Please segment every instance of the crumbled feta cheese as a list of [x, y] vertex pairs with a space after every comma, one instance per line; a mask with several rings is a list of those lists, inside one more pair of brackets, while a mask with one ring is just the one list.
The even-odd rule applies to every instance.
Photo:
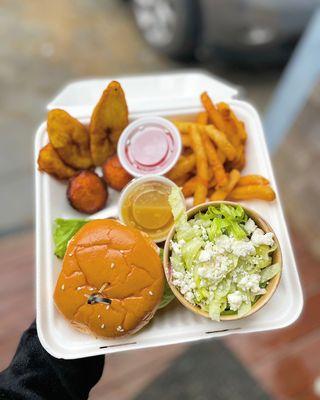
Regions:
[[216, 242], [215, 249], [216, 247], [216, 253], [218, 253], [222, 254], [226, 252], [228, 253], [232, 253], [237, 256], [239, 257], [241, 256], [245, 257], [251, 254], [255, 254], [255, 249], [252, 243], [248, 240], [236, 240], [235, 238], [226, 236], [227, 235], [223, 235], [217, 239]]
[[247, 256], [255, 253], [255, 248], [253, 244], [249, 241], [243, 241], [234, 240], [232, 244], [232, 253], [237, 256], [240, 257], [240, 256], [245, 257]]
[[254, 221], [250, 218], [249, 218], [246, 223], [245, 222], [244, 228], [249, 235], [253, 233], [256, 229], [257, 227]]
[[212, 256], [212, 252], [208, 251], [210, 250], [205, 249], [201, 251], [199, 255], [199, 262], [205, 262], [210, 261]]
[[191, 303], [194, 303], [194, 296], [192, 292], [190, 291], [186, 293], [185, 296], [184, 296], [187, 301]]
[[172, 282], [174, 285], [180, 288], [180, 292], [184, 295], [188, 292], [191, 291], [194, 285], [193, 276], [188, 270], [186, 273], [176, 276], [178, 275], [174, 274], [173, 276], [174, 280]]
[[256, 246], [265, 245], [272, 246], [274, 243], [273, 237], [273, 233], [271, 232], [265, 233], [259, 228], [257, 228], [253, 233], [251, 237], [251, 242]]
[[235, 311], [237, 311], [240, 307], [242, 303], [243, 300], [242, 295], [240, 292], [241, 291], [235, 291], [227, 296], [227, 299], [229, 304], [230, 310]]
[[171, 246], [172, 252], [178, 255], [181, 255], [181, 247], [179, 243], [177, 242], [171, 241], [170, 245], [171, 243]]
[[207, 231], [203, 225], [201, 225], [201, 235], [203, 239], [204, 240], [208, 240], [208, 236]]
[[221, 235], [216, 241], [216, 248], [219, 249], [220, 249], [220, 254], [222, 251], [222, 253], [226, 251], [227, 252], [231, 252], [232, 250], [232, 239], [234, 238], [229, 237], [226, 235]]
[[258, 295], [259, 294], [263, 294], [265, 293], [265, 289], [260, 288], [259, 284], [260, 282], [260, 275], [258, 274], [246, 274], [246, 275], [242, 277], [238, 283], [238, 285], [242, 290], [246, 291], [250, 291], [254, 294]]
[[213, 244], [211, 242], [207, 242], [205, 245], [204, 249], [200, 252], [199, 257], [199, 262], [205, 262], [210, 261], [213, 256], [214, 256], [215, 252]]
[[[213, 263], [210, 263], [202, 264], [202, 266], [198, 268], [198, 274], [201, 278], [210, 280], [209, 284], [217, 285], [216, 284], [216, 283], [225, 277], [228, 271], [228, 267], [232, 264], [232, 260], [225, 256], [219, 255], [215, 258]], [[208, 284], [207, 282], [206, 287]]]

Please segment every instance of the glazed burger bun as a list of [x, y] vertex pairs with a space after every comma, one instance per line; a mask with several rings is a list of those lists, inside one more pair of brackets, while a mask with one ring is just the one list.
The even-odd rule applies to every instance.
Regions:
[[125, 226], [115, 220], [108, 219], [91, 221], [84, 225], [69, 242], [63, 262], [62, 269], [58, 278], [54, 294], [55, 303], [59, 311], [78, 329], [96, 336], [112, 338], [134, 333], [148, 323], [153, 316], [162, 298], [164, 287], [164, 275], [162, 265], [156, 245], [147, 236], [136, 229]]

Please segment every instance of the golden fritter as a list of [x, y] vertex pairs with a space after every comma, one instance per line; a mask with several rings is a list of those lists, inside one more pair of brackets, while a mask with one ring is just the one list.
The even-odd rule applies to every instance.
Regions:
[[125, 95], [119, 83], [115, 81], [112, 81], [102, 95], [93, 112], [91, 119], [89, 133], [90, 131], [90, 139], [91, 153], [93, 161], [96, 166], [102, 165], [111, 154], [115, 151], [118, 140], [123, 130], [128, 125], [128, 110]]
[[91, 171], [81, 171], [71, 179], [69, 181], [67, 192], [67, 196], [70, 203], [72, 207], [81, 212], [88, 214], [92, 214], [104, 208], [108, 197], [108, 193], [107, 188], [103, 180], [95, 173]]
[[93, 164], [90, 151], [90, 140], [88, 131], [78, 120], [74, 118], [65, 111], [60, 109], [55, 109], [48, 112], [47, 128], [49, 139], [51, 143], [63, 161], [70, 166], [76, 169], [89, 169]]
[[113, 155], [106, 161], [102, 167], [104, 179], [109, 186], [116, 190], [121, 191], [127, 184], [132, 178], [132, 177], [122, 166], [117, 155]]
[[59, 179], [66, 179], [70, 178], [76, 174], [76, 170], [75, 170], [64, 163], [59, 156], [52, 145], [49, 143], [40, 150], [38, 158], [38, 166], [40, 171], [43, 171]]

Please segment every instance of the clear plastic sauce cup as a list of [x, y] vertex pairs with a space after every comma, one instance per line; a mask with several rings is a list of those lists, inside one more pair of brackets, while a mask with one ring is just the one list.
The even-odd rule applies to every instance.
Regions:
[[117, 151], [120, 162], [125, 169], [132, 175], [136, 177], [152, 174], [162, 175], [169, 171], [176, 163], [180, 155], [182, 146], [181, 139], [179, 132], [173, 123], [166, 119], [154, 116], [140, 118], [130, 123], [122, 133], [119, 140]]
[[136, 228], [146, 233], [156, 242], [161, 242], [165, 240], [174, 222], [168, 199], [172, 187], [176, 187], [175, 183], [165, 177], [156, 175], [148, 176], [137, 178], [130, 182], [124, 189], [121, 195], [119, 203], [119, 212], [120, 220], [125, 224]]

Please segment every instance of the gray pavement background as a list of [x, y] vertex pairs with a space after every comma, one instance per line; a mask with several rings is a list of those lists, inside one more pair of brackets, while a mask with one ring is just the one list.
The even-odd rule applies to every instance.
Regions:
[[[33, 138], [36, 128], [45, 119], [45, 105], [69, 81], [87, 77], [149, 72], [186, 68], [189, 66], [178, 64], [158, 55], [143, 42], [135, 26], [128, 6], [119, 0], [29, 0], [24, 2], [17, 0], [3, 0], [0, 4], [0, 185], [0, 235], [33, 225], [34, 196], [33, 187]], [[208, 65], [197, 65], [197, 67], [205, 67], [245, 87], [250, 98], [262, 108], [270, 94], [278, 73], [264, 74], [262, 80], [257, 73], [251, 81], [250, 73], [226, 70]]]

